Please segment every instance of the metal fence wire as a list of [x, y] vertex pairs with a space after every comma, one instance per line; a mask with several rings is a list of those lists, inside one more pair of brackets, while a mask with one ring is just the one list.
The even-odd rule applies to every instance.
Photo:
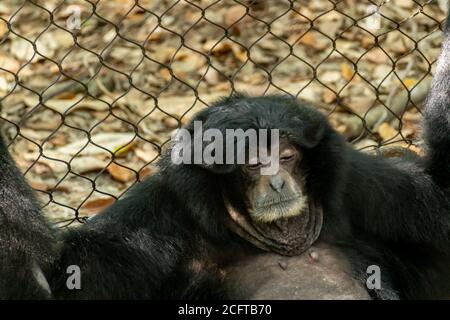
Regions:
[[45, 213], [61, 226], [83, 221], [112, 203], [142, 178], [155, 173], [155, 162], [169, 139], [172, 131], [186, 123], [191, 116], [221, 96], [227, 96], [236, 91], [257, 95], [276, 93], [290, 94], [326, 113], [332, 125], [359, 149], [380, 150], [389, 144], [421, 153], [420, 144], [412, 144], [419, 136], [420, 109], [429, 86], [434, 63], [440, 50], [446, 1], [398, 0], [298, 0], [187, 0], [97, 1], [91, 0], [65, 1], [61, 0], [23, 1], [8, 0], [0, 2], [0, 82], [1, 124], [11, 152], [30, 183], [38, 192]]

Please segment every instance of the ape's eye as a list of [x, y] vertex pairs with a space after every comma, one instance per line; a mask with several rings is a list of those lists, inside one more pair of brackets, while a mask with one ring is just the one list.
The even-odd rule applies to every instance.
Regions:
[[281, 156], [280, 159], [282, 161], [289, 161], [293, 159], [294, 157], [294, 155], [293, 154], [289, 155]]
[[260, 168], [262, 165], [262, 163], [259, 163], [259, 162], [255, 164], [248, 164], [247, 167], [252, 170], [254, 170]]
[[280, 160], [285, 162], [293, 160], [295, 156], [295, 152], [291, 150], [286, 150], [280, 154]]

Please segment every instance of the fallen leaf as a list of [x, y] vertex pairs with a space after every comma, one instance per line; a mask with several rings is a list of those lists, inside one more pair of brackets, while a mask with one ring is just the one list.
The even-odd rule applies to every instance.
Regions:
[[71, 170], [75, 172], [80, 174], [89, 172], [93, 172], [98, 171], [102, 169], [106, 166], [107, 162], [106, 160], [103, 161], [96, 158], [90, 157], [77, 157], [72, 160], [70, 164], [71, 166]]
[[[322, 37], [323, 38], [320, 38], [316, 37], [316, 33], [309, 31], [301, 37], [298, 41], [298, 43], [311, 47], [317, 50], [323, 50], [327, 48], [330, 44], [330, 41], [327, 40]], [[298, 39], [298, 35], [293, 35], [288, 39], [292, 41], [296, 36]]]
[[353, 69], [350, 65], [346, 63], [342, 63], [341, 66], [341, 73], [344, 79], [347, 80], [351, 80], [354, 74], [355, 73]]
[[110, 206], [115, 203], [116, 199], [110, 197], [108, 198], [101, 198], [89, 201], [84, 204], [81, 208], [82, 210], [86, 210], [88, 215], [91, 214], [96, 214], [101, 212]]
[[0, 38], [4, 36], [8, 31], [8, 27], [5, 21], [1, 20], [0, 21]]
[[233, 43], [231, 47], [233, 53], [236, 58], [241, 62], [245, 62], [248, 60], [247, 53], [244, 49], [236, 44]]
[[137, 149], [134, 151], [137, 157], [144, 161], [144, 162], [149, 163], [157, 158], [159, 154], [155, 148], [151, 147], [145, 150], [141, 149]]
[[33, 57], [35, 53], [32, 45], [28, 42], [22, 39], [13, 37], [14, 41], [11, 42], [11, 48], [10, 50], [17, 59], [21, 61], [30, 61], [32, 57]]
[[30, 181], [29, 183], [32, 188], [39, 191], [47, 191], [51, 190], [51, 188], [47, 183], [34, 181]]
[[304, 44], [311, 47], [314, 47], [316, 43], [316, 39], [315, 38], [314, 33], [310, 32], [308, 32], [300, 38], [299, 43]]
[[[91, 136], [91, 140], [98, 145], [108, 150], [112, 153], [117, 150], [131, 143], [131, 144], [136, 143], [134, 139], [135, 135], [134, 133], [99, 133]], [[85, 155], [95, 155], [107, 153], [107, 151], [100, 148], [90, 143], [84, 148], [84, 147], [88, 141], [87, 136], [81, 139], [56, 150], [59, 153], [70, 155], [74, 155], [80, 151], [83, 147], [82, 154]]]
[[335, 83], [341, 79], [341, 73], [337, 71], [327, 71], [325, 72], [319, 76], [320, 80], [321, 80], [326, 83]]
[[417, 84], [418, 80], [415, 78], [406, 78], [403, 80], [403, 84], [409, 89], [411, 89]]
[[385, 52], [384, 52], [379, 48], [375, 47], [366, 54], [365, 54], [363, 58], [364, 58], [371, 62], [378, 64], [384, 64], [388, 62], [389, 61], [389, 57], [387, 56]]
[[148, 166], [139, 171], [139, 180], [142, 181], [144, 180], [155, 173], [155, 171], [156, 171], [154, 167], [150, 167]]
[[117, 146], [117, 147], [113, 149], [113, 154], [114, 152], [115, 156], [123, 156], [125, 155], [134, 148], [135, 144], [136, 143], [131, 143], [124, 146]]
[[121, 166], [113, 162], [107, 167], [107, 169], [108, 173], [112, 176], [111, 177], [117, 181], [122, 182], [127, 182], [133, 180], [136, 176], [136, 174], [131, 170]]
[[378, 132], [383, 140], [387, 140], [391, 139], [397, 135], [398, 135], [398, 131], [391, 126], [387, 123], [383, 123], [379, 126], [378, 131]]
[[0, 68], [2, 68], [14, 73], [16, 73], [20, 68], [20, 63], [15, 59], [10, 57], [4, 56], [0, 56]]
[[393, 68], [391, 65], [381, 64], [379, 65], [377, 65], [373, 70], [372, 75], [374, 80], [380, 81], [382, 80], [392, 72]]
[[171, 76], [170, 72], [168, 68], [161, 68], [159, 71], [159, 73], [164, 80], [169, 81], [172, 79], [172, 74]]
[[326, 89], [325, 89], [323, 93], [323, 101], [326, 103], [331, 103], [335, 101], [336, 99], [336, 95], [333, 91]]
[[368, 96], [354, 96], [350, 98], [350, 99], [346, 104], [354, 113], [360, 116], [365, 116], [365, 115], [370, 108], [373, 107], [376, 101], [376, 97]]
[[238, 21], [246, 15], [246, 7], [245, 7], [241, 5], [236, 5], [227, 9], [225, 14], [224, 17], [224, 26], [227, 28]]
[[218, 84], [219, 80], [219, 74], [216, 69], [215, 69], [211, 67], [206, 71], [206, 75], [204, 70], [202, 73], [203, 75], [204, 73], [204, 78], [207, 83], [211, 85], [215, 85]]

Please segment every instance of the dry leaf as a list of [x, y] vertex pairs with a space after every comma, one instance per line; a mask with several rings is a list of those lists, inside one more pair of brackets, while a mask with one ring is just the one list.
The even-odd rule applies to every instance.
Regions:
[[227, 9], [224, 16], [224, 26], [227, 28], [238, 21], [243, 17], [246, 15], [246, 7], [245, 7], [241, 5], [236, 5]]
[[360, 116], [364, 116], [369, 109], [375, 105], [376, 99], [375, 97], [367, 96], [352, 96], [348, 102], [346, 104], [354, 113]]
[[145, 162], [148, 163], [155, 160], [158, 156], [159, 155], [157, 151], [154, 147], [151, 147], [147, 148], [145, 149], [147, 150], [137, 149], [135, 151], [136, 156]]
[[325, 72], [319, 76], [320, 80], [321, 80], [326, 83], [334, 83], [340, 80], [341, 78], [341, 73], [337, 71], [327, 71]]
[[[131, 144], [135, 143], [135, 133], [99, 133], [91, 136], [91, 140], [98, 145], [108, 150], [112, 153], [117, 150], [131, 143]], [[108, 153], [107, 151], [100, 148], [90, 143], [84, 148], [84, 147], [89, 140], [85, 137], [79, 140], [56, 150], [58, 153], [68, 155], [74, 155], [80, 151], [83, 147], [82, 154], [85, 155], [96, 155]]]
[[142, 181], [144, 180], [155, 173], [156, 169], [153, 167], [148, 166], [139, 171], [139, 180]]
[[7, 32], [8, 31], [8, 27], [5, 21], [1, 20], [0, 21], [0, 38], [4, 36]]
[[303, 35], [299, 41], [299, 43], [312, 47], [315, 47], [316, 43], [316, 41], [314, 33], [310, 32], [309, 32], [304, 35]]
[[119, 157], [124, 156], [130, 151], [134, 148], [135, 144], [136, 143], [131, 143], [124, 146], [117, 146], [113, 151], [114, 155]]
[[406, 78], [403, 80], [403, 84], [409, 89], [411, 89], [417, 84], [418, 80], [415, 78]]
[[391, 139], [397, 135], [398, 135], [398, 131], [391, 126], [387, 123], [383, 123], [379, 126], [378, 131], [378, 132], [383, 140], [387, 140]]
[[13, 37], [12, 36], [13, 40], [11, 43], [11, 48], [10, 50], [17, 59], [21, 61], [30, 61], [32, 57], [33, 57], [35, 53], [32, 45], [28, 42], [22, 39], [21, 39]]
[[108, 173], [112, 176], [111, 177], [117, 181], [122, 182], [127, 182], [132, 180], [135, 179], [136, 175], [133, 171], [124, 167], [120, 166], [117, 164], [113, 162], [107, 168]]
[[[106, 160], [102, 160], [92, 157], [82, 157], [78, 156], [72, 160], [70, 164], [71, 166], [72, 171], [81, 174], [89, 172], [93, 172], [102, 170], [106, 166], [107, 162]], [[56, 156], [56, 159], [63, 159], [61, 158], [57, 158]], [[54, 162], [52, 161], [52, 163], [56, 163]], [[52, 169], [54, 169], [53, 166]], [[62, 166], [57, 166], [60, 167]]]
[[396, 0], [395, 3], [395, 5], [406, 9], [410, 9], [415, 5], [413, 1], [409, 0]]
[[351, 80], [354, 74], [355, 73], [353, 69], [350, 65], [346, 63], [342, 63], [341, 66], [341, 73], [344, 79], [347, 80]]
[[211, 67], [206, 71], [206, 75], [204, 70], [202, 73], [203, 75], [204, 73], [204, 78], [207, 83], [211, 85], [215, 85], [218, 84], [219, 80], [219, 74], [216, 69], [215, 69]]
[[326, 89], [325, 89], [323, 93], [323, 101], [326, 103], [331, 103], [335, 101], [336, 99], [336, 95], [333, 91]]
[[34, 181], [29, 181], [30, 186], [34, 189], [40, 191], [47, 191], [51, 190], [51, 187], [47, 183]]
[[10, 57], [4, 56], [0, 56], [0, 68], [2, 68], [14, 73], [16, 73], [20, 68], [20, 63], [15, 59]]
[[388, 62], [389, 60], [388, 56], [379, 48], [376, 47], [371, 50], [366, 54], [364, 55], [363, 60], [364, 58], [371, 62], [378, 64], [384, 64]]
[[[108, 111], [110, 107], [108, 104], [99, 100], [88, 100], [83, 94], [75, 95], [73, 99], [50, 99], [44, 103], [46, 106], [51, 109], [62, 114], [64, 113], [67, 114], [71, 113], [76, 110], [82, 109], [86, 109], [98, 111]], [[34, 107], [39, 104], [39, 97], [35, 95], [30, 95], [23, 98], [26, 105], [30, 107]], [[112, 99], [102, 96], [101, 99], [108, 102]]]
[[170, 73], [169, 69], [165, 68], [161, 68], [159, 71], [159, 73], [164, 80], [169, 81], [172, 79], [172, 75]]
[[110, 197], [108, 198], [101, 198], [89, 201], [84, 204], [81, 208], [82, 210], [86, 210], [87, 212], [86, 213], [82, 212], [87, 215], [92, 214], [96, 214], [101, 212], [110, 206], [115, 203], [116, 199]]
[[[391, 65], [381, 64], [375, 67], [372, 74], [374, 79], [378, 81], [380, 81], [387, 77], [386, 76], [392, 72], [393, 68]], [[389, 81], [390, 78], [387, 78], [384, 82]], [[367, 67], [370, 68], [369, 70], [373, 70], [372, 69], [373, 68]]]
[[166, 128], [173, 129], [177, 127], [178, 127], [178, 120], [173, 117], [172, 117], [167, 116], [162, 119], [162, 122]]
[[[322, 38], [318, 38], [316, 37], [316, 33], [312, 32], [308, 32], [302, 36], [299, 40], [298, 43], [311, 47], [317, 50], [323, 50], [327, 48], [330, 44], [330, 41], [327, 40]], [[299, 35], [293, 35], [288, 39], [290, 40], [297, 39]]]
[[236, 44], [233, 43], [231, 46], [232, 51], [235, 57], [241, 62], [245, 62], [248, 60], [247, 53], [244, 49]]

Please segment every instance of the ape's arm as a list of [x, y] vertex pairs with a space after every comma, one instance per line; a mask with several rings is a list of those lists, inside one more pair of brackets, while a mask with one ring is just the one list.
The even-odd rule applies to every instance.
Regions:
[[442, 52], [438, 62], [431, 89], [427, 98], [424, 119], [424, 137], [428, 148], [427, 161], [427, 168], [432, 177], [442, 186], [447, 189], [450, 185], [450, 13], [447, 18], [444, 33], [444, 39], [442, 47]]
[[10, 157], [6, 146], [0, 136], [0, 299], [10, 299], [47, 298], [51, 295], [43, 272], [55, 258], [53, 248], [54, 242], [53, 233], [42, 217], [39, 208], [32, 191]]
[[345, 208], [352, 213], [351, 221], [364, 230], [389, 241], [429, 244], [449, 252], [450, 234], [450, 198], [447, 189], [450, 185], [450, 15], [446, 23], [442, 51], [426, 103], [423, 123], [425, 144], [427, 145], [426, 155], [424, 159], [383, 159], [356, 152], [350, 153], [350, 166], [344, 198]]
[[351, 224], [365, 235], [373, 235], [386, 241], [399, 243], [403, 242], [419, 244], [428, 244], [448, 252], [450, 245], [450, 199], [416, 161], [410, 161], [400, 158], [389, 159], [367, 155], [359, 152], [350, 153], [349, 162], [351, 168], [347, 174], [342, 201], [344, 205], [339, 207], [337, 217], [349, 214]]
[[[172, 192], [176, 189], [165, 181], [160, 175], [156, 174], [132, 189], [122, 198], [104, 212], [87, 221], [85, 225], [72, 229], [64, 234], [59, 256], [49, 280], [54, 296], [59, 299], [184, 299], [219, 298], [217, 276], [214, 269], [203, 266], [195, 261], [202, 261], [203, 253], [197, 249], [205, 243], [195, 223], [190, 223], [187, 210], [178, 202], [178, 196]], [[66, 268], [71, 265], [79, 266], [81, 273], [81, 290], [69, 290], [66, 285], [67, 277]]]

